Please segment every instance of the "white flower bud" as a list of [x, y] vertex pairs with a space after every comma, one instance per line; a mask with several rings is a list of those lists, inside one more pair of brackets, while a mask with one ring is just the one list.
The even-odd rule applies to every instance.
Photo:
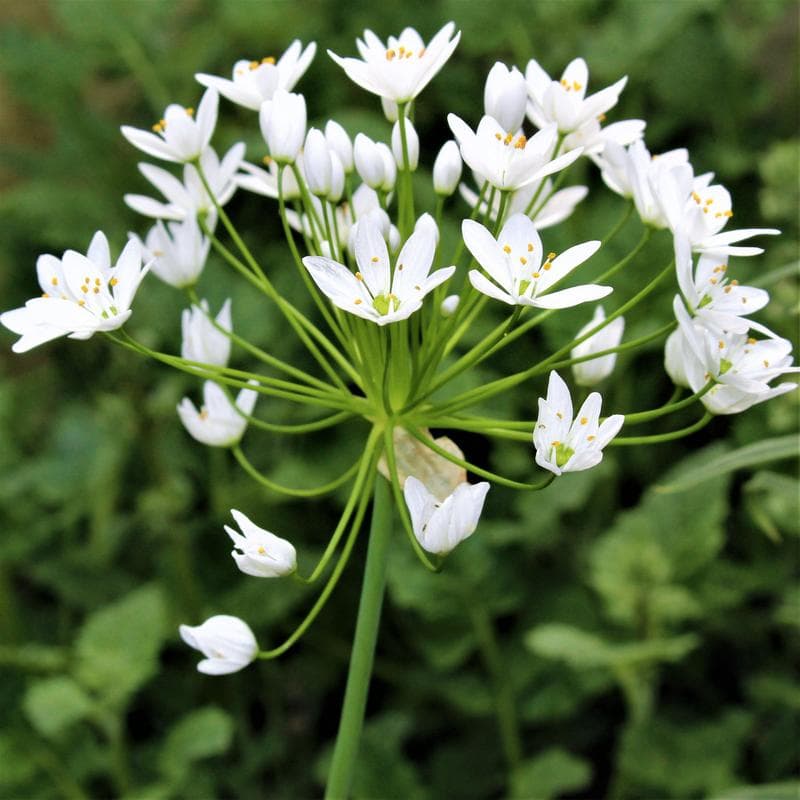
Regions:
[[381, 104], [384, 115], [388, 122], [395, 123], [398, 118], [398, 108], [397, 103], [384, 97], [381, 97]]
[[329, 120], [326, 124], [325, 129], [325, 136], [330, 150], [337, 154], [347, 174], [351, 173], [354, 167], [353, 154], [353, 145], [345, 129], [338, 123], [333, 120]]
[[453, 194], [459, 182], [462, 172], [462, 161], [458, 145], [455, 141], [451, 140], [443, 145], [436, 158], [433, 169], [433, 180], [435, 192], [441, 196], [447, 197]]
[[331, 167], [331, 173], [330, 188], [328, 194], [328, 200], [334, 203], [338, 203], [341, 199], [345, 190], [345, 179], [346, 181], [345, 171], [340, 158], [334, 150], [329, 151]]
[[241, 670], [255, 659], [258, 653], [258, 644], [252, 631], [246, 623], [239, 618], [227, 615], [217, 615], [206, 620], [202, 625], [194, 627], [181, 625], [179, 629], [181, 637], [190, 646], [202, 652], [205, 658], [197, 664], [198, 671], [211, 675], [227, 674]]
[[502, 63], [496, 62], [487, 76], [484, 93], [484, 101], [485, 113], [495, 119], [507, 132], [514, 133], [518, 131], [524, 121], [528, 98], [527, 84], [523, 75], [514, 67], [510, 70]]
[[[419, 137], [412, 123], [406, 118], [402, 124], [404, 124], [406, 133], [409, 167], [410, 171], [414, 171], [417, 169], [419, 157]], [[401, 122], [399, 119], [393, 127], [391, 141], [393, 154], [398, 168], [403, 169], [404, 165], [401, 131], [400, 128]]]
[[[181, 357], [187, 360], [220, 366], [227, 366], [231, 349], [231, 341], [228, 335], [218, 329], [209, 318], [209, 307], [207, 301], [201, 300], [200, 307], [194, 306], [182, 312], [182, 338]], [[216, 322], [219, 327], [228, 331], [232, 330], [231, 301], [227, 298], [216, 318]]]
[[[618, 317], [592, 336], [574, 347], [571, 352], [571, 358], [581, 358], [605, 350], [617, 347], [621, 341], [624, 330], [624, 321], [623, 317]], [[572, 365], [573, 373], [577, 384], [583, 386], [593, 386], [609, 376], [614, 368], [616, 360], [616, 353]], [[579, 338], [606, 319], [603, 307], [598, 306], [595, 310], [592, 320], [579, 331], [576, 338]]]
[[393, 190], [396, 182], [397, 172], [397, 167], [391, 149], [385, 144], [380, 141], [376, 146], [383, 161], [384, 169], [384, 180], [379, 188], [383, 191], [387, 193]]
[[440, 313], [445, 317], [451, 317], [456, 311], [460, 303], [460, 297], [455, 294], [445, 297], [440, 306]]
[[362, 133], [358, 133], [355, 139], [354, 146], [354, 161], [356, 170], [366, 185], [373, 189], [381, 189], [385, 179], [385, 163], [377, 144]]
[[401, 244], [401, 238], [400, 233], [397, 227], [392, 224], [389, 229], [388, 242], [389, 249], [392, 253], [396, 253], [399, 249]]
[[326, 197], [330, 191], [331, 181], [331, 162], [327, 142], [323, 133], [315, 128], [311, 128], [306, 136], [303, 154], [303, 168], [308, 188], [313, 194], [319, 197]]
[[687, 360], [692, 358], [692, 353], [680, 328], [672, 332], [667, 339], [665, 345], [665, 370], [674, 384], [680, 387], [686, 388], [690, 386], [686, 368]]
[[270, 156], [280, 164], [292, 164], [296, 159], [302, 146], [305, 136], [307, 116], [305, 99], [303, 95], [277, 90], [271, 100], [262, 103], [259, 115], [260, 129], [269, 149]]
[[423, 213], [418, 219], [415, 225], [415, 232], [420, 231], [425, 231], [434, 238], [435, 242], [438, 244], [439, 238], [439, 229], [433, 217], [428, 213]]

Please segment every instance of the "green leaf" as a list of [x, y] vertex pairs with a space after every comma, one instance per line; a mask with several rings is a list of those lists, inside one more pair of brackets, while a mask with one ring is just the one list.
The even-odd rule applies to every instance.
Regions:
[[92, 710], [93, 704], [90, 698], [79, 685], [67, 676], [59, 676], [35, 682], [28, 689], [23, 700], [23, 707], [30, 722], [37, 731], [46, 737], [54, 737], [71, 725], [85, 718]]
[[99, 693], [110, 704], [121, 704], [153, 675], [157, 667], [157, 658], [165, 633], [165, 605], [160, 589], [153, 585], [147, 585], [130, 593], [115, 603], [94, 613], [83, 626], [76, 643], [77, 664], [75, 674], [80, 682]]
[[233, 723], [229, 714], [217, 707], [209, 706], [192, 711], [183, 717], [169, 732], [160, 755], [159, 764], [162, 774], [174, 781], [180, 780], [195, 761], [225, 753], [230, 746], [233, 734]]
[[764, 784], [766, 785], [740, 786], [725, 791], [715, 796], [709, 800], [797, 800], [800, 795], [800, 782], [795, 782], [791, 782]]
[[703, 462], [694, 469], [683, 473], [680, 478], [670, 483], [655, 486], [654, 491], [661, 493], [672, 493], [686, 490], [711, 479], [737, 470], [777, 460], [796, 457], [800, 454], [800, 436], [793, 434], [767, 439], [738, 448]]
[[576, 757], [561, 748], [552, 748], [522, 763], [512, 776], [511, 794], [512, 798], [547, 800], [565, 792], [575, 792], [585, 787], [591, 780], [592, 771], [587, 761]]

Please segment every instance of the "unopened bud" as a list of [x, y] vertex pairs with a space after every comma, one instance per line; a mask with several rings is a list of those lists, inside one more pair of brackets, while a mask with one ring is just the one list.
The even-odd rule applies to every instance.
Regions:
[[352, 173], [354, 167], [353, 154], [353, 145], [346, 131], [340, 124], [333, 120], [329, 120], [326, 124], [325, 129], [325, 137], [329, 148], [338, 155], [346, 174]]
[[308, 188], [315, 196], [324, 197], [328, 195], [331, 187], [331, 162], [327, 142], [323, 133], [315, 128], [311, 128], [306, 137], [303, 155], [303, 166]]
[[445, 317], [450, 317], [454, 314], [458, 307], [460, 302], [460, 297], [454, 294], [445, 297], [440, 306], [440, 313]]
[[376, 143], [360, 132], [355, 138], [354, 147], [354, 163], [357, 172], [366, 185], [373, 189], [381, 189], [386, 177], [384, 159]]
[[460, 152], [456, 141], [450, 140], [444, 144], [436, 158], [433, 169], [433, 180], [435, 192], [439, 195], [447, 197], [453, 194], [460, 180], [462, 171], [462, 162]]
[[402, 121], [398, 120], [393, 127], [391, 140], [392, 144], [392, 151], [398, 168], [404, 169], [405, 165], [403, 154], [402, 141], [400, 126], [401, 124], [405, 125], [406, 140], [408, 160], [408, 170], [413, 171], [417, 170], [419, 155], [419, 137], [412, 123], [407, 118]]

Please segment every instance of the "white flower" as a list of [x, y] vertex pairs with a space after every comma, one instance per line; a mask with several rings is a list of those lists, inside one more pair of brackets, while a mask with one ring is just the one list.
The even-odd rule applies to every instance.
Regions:
[[354, 274], [344, 265], [325, 257], [304, 257], [303, 262], [320, 290], [339, 308], [381, 325], [405, 319], [421, 307], [422, 301], [427, 294], [450, 277], [455, 270], [454, 266], [437, 270], [429, 275], [436, 247], [436, 238], [428, 225], [420, 226], [408, 239], [399, 253], [393, 273], [386, 243], [373, 217], [369, 215], [359, 220], [355, 236], [355, 258], [359, 271]]
[[330, 155], [327, 142], [323, 132], [315, 128], [310, 128], [306, 137], [303, 153], [303, 171], [309, 191], [316, 196], [321, 197], [327, 196], [331, 188], [331, 174], [332, 168]]
[[348, 77], [362, 88], [385, 99], [399, 103], [404, 103], [414, 99], [425, 87], [447, 61], [457, 45], [460, 37], [460, 31], [453, 36], [455, 25], [450, 21], [436, 34], [427, 46], [414, 28], [405, 28], [398, 38], [390, 37], [385, 45], [371, 30], [365, 30], [363, 40], [357, 40], [357, 46], [363, 60], [340, 57], [329, 50], [328, 55], [344, 69]]
[[684, 378], [695, 393], [703, 388], [711, 378], [717, 383], [700, 400], [714, 414], [738, 413], [756, 404], [793, 389], [797, 384], [785, 383], [771, 388], [768, 383], [782, 374], [800, 372], [800, 368], [792, 366], [791, 342], [776, 336], [761, 340], [739, 333], [711, 331], [697, 320], [692, 320], [678, 295], [672, 303], [678, 323], [680, 336], [672, 335], [668, 353], [667, 366], [671, 376], [680, 385], [684, 385], [680, 379]]
[[695, 271], [689, 242], [682, 234], [675, 234], [675, 254], [678, 283], [691, 312], [712, 332], [724, 332], [745, 333], [752, 327], [763, 332], [767, 329], [743, 317], [762, 309], [769, 301], [769, 293], [762, 289], [741, 285], [734, 279], [729, 281], [727, 275], [728, 268], [726, 256], [705, 254], [700, 256]]
[[762, 254], [763, 248], [748, 246], [734, 246], [737, 242], [759, 235], [776, 235], [781, 232], [776, 229], [745, 229], [721, 231], [733, 215], [730, 193], [721, 184], [709, 185], [713, 175], [709, 173], [695, 177], [692, 169], [673, 169], [659, 175], [658, 195], [665, 212], [669, 227], [676, 235], [687, 238], [692, 251], [722, 257], [731, 255], [750, 256]]
[[583, 404], [573, 422], [571, 397], [566, 384], [555, 371], [551, 371], [546, 399], [539, 398], [539, 414], [533, 435], [537, 464], [557, 475], [570, 471], [581, 471], [595, 466], [601, 462], [603, 449], [618, 433], [624, 423], [624, 416], [619, 414], [608, 417], [603, 423], [599, 424], [602, 399], [599, 393], [593, 391]]
[[92, 239], [86, 255], [68, 249], [60, 259], [48, 254], [39, 256], [36, 267], [39, 284], [43, 292], [42, 296], [26, 301], [25, 306], [0, 314], [0, 323], [21, 337], [12, 347], [13, 352], [22, 353], [48, 341], [64, 336], [75, 339], [88, 339], [97, 331], [112, 331], [122, 326], [131, 315], [130, 307], [139, 284], [150, 268], [150, 263], [143, 266], [141, 247], [138, 242], [128, 241], [115, 266], [111, 265], [109, 246], [104, 234], [98, 230]]
[[646, 125], [646, 121], [635, 119], [618, 121], [603, 127], [597, 119], [591, 119], [583, 124], [580, 128], [570, 133], [565, 137], [563, 146], [566, 150], [577, 147], [583, 147], [583, 153], [597, 163], [607, 143], [612, 142], [621, 146], [626, 146], [642, 138]]
[[433, 168], [433, 183], [436, 194], [445, 197], [452, 195], [458, 185], [462, 172], [462, 161], [458, 145], [455, 141], [449, 140], [441, 148], [435, 160]]
[[246, 623], [239, 618], [227, 615], [218, 615], [210, 618], [201, 625], [195, 627], [181, 625], [179, 629], [181, 637], [190, 646], [202, 652], [205, 658], [196, 665], [199, 672], [211, 675], [227, 674], [238, 671], [250, 664], [256, 658], [258, 651], [258, 644], [252, 631]]
[[514, 190], [561, 170], [576, 160], [582, 152], [579, 148], [553, 158], [557, 137], [556, 125], [552, 125], [541, 130], [529, 139], [524, 135], [506, 131], [493, 117], [483, 116], [475, 132], [455, 114], [448, 114], [448, 123], [460, 147], [461, 156], [466, 164], [484, 180], [501, 190]]
[[[177, 408], [180, 419], [190, 435], [198, 441], [209, 446], [220, 447], [230, 447], [236, 445], [244, 434], [248, 421], [247, 417], [252, 414], [258, 394], [254, 389], [242, 389], [237, 396], [234, 406], [220, 387], [212, 381], [205, 381], [203, 390], [204, 403], [199, 412], [189, 398], [184, 397]], [[250, 385], [255, 385], [255, 381], [249, 381]]]
[[[216, 327], [211, 321], [208, 303], [203, 299], [199, 307], [195, 305], [182, 312], [182, 342], [181, 355], [185, 360], [220, 366], [226, 366], [230, 357], [231, 345], [231, 338]], [[225, 331], [232, 331], [231, 309], [231, 301], [227, 298], [216, 318], [217, 325]]]
[[554, 82], [535, 60], [531, 59], [526, 67], [526, 78], [530, 99], [528, 113], [533, 123], [541, 129], [555, 122], [560, 132], [565, 134], [578, 130], [584, 124], [601, 116], [618, 102], [619, 96], [628, 79], [624, 77], [611, 86], [587, 97], [586, 90], [588, 83], [588, 68], [583, 58], [575, 58], [566, 68], [560, 80]]
[[448, 553], [459, 543], [471, 535], [476, 528], [490, 484], [484, 481], [474, 485], [465, 482], [459, 485], [452, 494], [441, 500], [429, 492], [423, 483], [412, 475], [405, 479], [404, 495], [411, 519], [413, 531], [421, 546], [428, 552], [444, 555]]
[[364, 134], [359, 132], [355, 139], [353, 152], [355, 168], [359, 176], [366, 185], [372, 189], [377, 190], [381, 188], [386, 178], [385, 169], [385, 162], [377, 143]]
[[[178, 221], [206, 213], [208, 226], [212, 229], [216, 219], [214, 202], [206, 190], [194, 165], [185, 164], [183, 174], [183, 183], [166, 170], [147, 163], [139, 163], [139, 170], [162, 194], [167, 202], [160, 202], [144, 195], [128, 194], [124, 196], [125, 203], [135, 211], [145, 216], [161, 219]], [[213, 148], [207, 146], [200, 158], [200, 163], [214, 197], [219, 205], [223, 206], [231, 199], [236, 189], [235, 175], [241, 164], [246, 146], [241, 142], [232, 146], [226, 153], [221, 162]]]
[[[160, 220], [150, 229], [142, 246], [143, 251], [152, 262], [152, 272], [164, 282], [179, 288], [195, 285], [205, 265], [209, 253], [210, 241], [201, 231], [195, 217], [188, 217], [181, 222], [173, 222], [166, 225]], [[133, 233], [130, 238], [139, 240]]]
[[195, 118], [193, 109], [174, 104], [168, 105], [163, 118], [153, 126], [153, 133], [128, 126], [121, 126], [121, 132], [131, 144], [151, 156], [169, 161], [183, 163], [197, 159], [209, 144], [216, 124], [219, 98], [217, 91], [213, 89], [207, 89], [202, 98]]
[[660, 229], [668, 226], [668, 221], [661, 195], [661, 190], [664, 183], [661, 176], [670, 171], [677, 170], [692, 172], [691, 166], [688, 161], [688, 152], [683, 148], [652, 156], [646, 148], [644, 142], [640, 140], [625, 148], [613, 141], [608, 141], [605, 145], [602, 155], [596, 159], [601, 167], [603, 180], [612, 190], [624, 197], [633, 199], [637, 212], [644, 223]]
[[[609, 349], [617, 347], [620, 343], [624, 332], [625, 323], [623, 317], [617, 317], [592, 336], [574, 347], [571, 352], [571, 358], [582, 358]], [[593, 386], [609, 376], [613, 370], [616, 362], [617, 354], [610, 354], [579, 363], [573, 364], [572, 369], [576, 384], [583, 386]], [[576, 337], [579, 338], [606, 320], [606, 316], [602, 306], [598, 306], [595, 310], [593, 317], [589, 323], [580, 329]]]
[[312, 42], [303, 50], [301, 42], [295, 39], [277, 62], [271, 57], [250, 61], [245, 59], [237, 61], [234, 66], [231, 80], [207, 74], [196, 74], [195, 78], [204, 86], [216, 89], [220, 94], [233, 102], [258, 112], [262, 102], [271, 99], [277, 90], [291, 91], [308, 68], [316, 52], [316, 44]]
[[484, 90], [484, 108], [485, 114], [492, 117], [507, 131], [518, 131], [524, 122], [528, 97], [528, 91], [525, 79], [515, 66], [509, 70], [502, 62], [496, 62], [488, 74]]
[[228, 526], [223, 526], [235, 545], [231, 554], [240, 570], [246, 574], [257, 577], [279, 577], [291, 574], [297, 569], [296, 550], [291, 543], [257, 526], [244, 514], [232, 508], [231, 513], [240, 529], [241, 533]]
[[413, 125], [410, 120], [405, 119], [401, 122], [399, 119], [393, 126], [391, 138], [391, 147], [397, 167], [403, 170], [404, 162], [400, 125], [404, 123], [407, 141], [408, 161], [409, 159], [408, 167], [411, 172], [417, 169], [419, 157], [419, 137]]
[[600, 241], [591, 241], [576, 245], [557, 256], [552, 252], [543, 260], [543, 245], [533, 222], [523, 214], [515, 214], [506, 221], [497, 239], [481, 224], [471, 220], [463, 220], [462, 233], [465, 244], [476, 260], [492, 279], [488, 279], [478, 270], [469, 271], [469, 279], [476, 290], [510, 305], [524, 305], [552, 309], [566, 308], [605, 297], [612, 291], [611, 287], [588, 284], [550, 292], [550, 288], [595, 253], [600, 246]]
[[[248, 162], [242, 162], [240, 166], [244, 173], [240, 172], [236, 176], [236, 184], [243, 189], [275, 199], [279, 198], [278, 183], [278, 172], [282, 167], [268, 155], [264, 160], [267, 170]], [[282, 179], [282, 188], [285, 201], [300, 198], [301, 192], [293, 171], [285, 168]]]
[[325, 129], [325, 135], [329, 148], [338, 155], [347, 174], [351, 173], [354, 167], [353, 156], [353, 145], [345, 129], [338, 123], [333, 120], [329, 120], [326, 124]]
[[305, 99], [303, 95], [277, 90], [271, 100], [267, 100], [262, 103], [259, 114], [259, 121], [262, 134], [268, 147], [270, 156], [280, 164], [292, 164], [300, 152], [305, 137], [307, 116]]
[[[539, 199], [530, 216], [538, 231], [558, 224], [568, 218], [574, 211], [578, 203], [582, 201], [588, 193], [588, 188], [584, 186], [573, 186], [553, 192], [553, 183], [550, 178], [544, 178], [529, 184], [511, 193], [507, 206], [508, 216], [518, 213], [525, 213], [531, 201], [536, 195]], [[467, 204], [474, 208], [479, 199], [479, 195], [463, 183], [459, 188], [460, 194]], [[495, 220], [500, 206], [500, 196], [495, 196], [489, 214], [489, 219]], [[486, 213], [487, 202], [485, 198], [480, 205], [479, 214]]]

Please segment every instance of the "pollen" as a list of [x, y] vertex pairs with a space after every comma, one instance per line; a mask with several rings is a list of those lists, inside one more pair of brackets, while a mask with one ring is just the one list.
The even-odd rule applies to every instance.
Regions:
[[43, 298], [49, 298], [50, 296], [47, 292], [43, 292], [41, 296]]
[[56, 278], [55, 276], [51, 278], [51, 281], [50, 281], [53, 286], [57, 286], [59, 282], [57, 276]]
[[166, 122], [164, 119], [160, 119], [157, 123], [151, 126], [152, 130], [157, 133], [163, 133], [166, 127]]
[[256, 69], [260, 66], [260, 62], [256, 60], [254, 60], [250, 62], [249, 67], [251, 71]]
[[78, 304], [80, 307], [84, 307], [86, 302], [84, 299], [80, 299], [78, 302]]
[[585, 425], [588, 424], [588, 418], [586, 417], [581, 417], [580, 419], [580, 423], [581, 425]]
[[396, 54], [395, 50], [391, 49], [390, 49], [386, 51], [386, 58], [388, 61], [392, 61], [396, 56]]
[[597, 117], [597, 121], [600, 123], [604, 122], [606, 119], [606, 113], [602, 113]]
[[762, 363], [763, 363], [764, 367], [769, 367], [769, 361], [765, 359]]
[[81, 286], [81, 290], [83, 293], [87, 293], [89, 287], [85, 285], [83, 285]]
[[257, 549], [258, 554], [263, 555], [267, 554], [266, 553], [266, 549], [262, 546], [259, 546]]
[[187, 116], [192, 117], [194, 116], [195, 111], [193, 107], [188, 107], [184, 109], [187, 115]]
[[723, 350], [725, 346], [725, 344], [723, 340], [719, 340], [718, 343], [718, 348], [721, 350]]
[[97, 294], [100, 292], [100, 288], [96, 286], [93, 289], [93, 293]]
[[716, 285], [718, 282], [719, 281], [715, 278], [710, 278], [709, 281], [712, 285]]
[[692, 199], [698, 204], [702, 203], [701, 202], [701, 198], [700, 195], [696, 192], [692, 190], [691, 195]]
[[532, 243], [528, 243], [527, 247], [527, 251], [529, 252], [533, 252], [534, 248], [533, 244]]
[[537, 272], [532, 273], [532, 277], [535, 279], [539, 279], [537, 278], [541, 277], [541, 273], [537, 271]]
[[729, 218], [733, 216], [733, 212], [730, 210], [728, 210], [723, 212], [723, 216]]
[[359, 305], [363, 303], [362, 299], [358, 298], [357, 297], [354, 301], [355, 306], [356, 305]]
[[371, 259], [371, 263], [378, 263], [380, 259], [379, 258], [378, 256], [373, 256]]
[[708, 198], [704, 201], [706, 205], [710, 205], [714, 203], [713, 198]]
[[513, 134], [511, 133], [507, 133], [503, 140], [504, 144], [508, 145], [512, 142], [513, 138]]
[[572, 89], [577, 92], [578, 91], [579, 91], [583, 88], [581, 83], [577, 82], [578, 81], [573, 81], [572, 85]]
[[118, 282], [117, 278], [113, 277], [109, 280], [109, 286], [113, 287], [117, 285], [119, 283]]
[[562, 412], [558, 411], [560, 412], [556, 412], [556, 416], [560, 419], [563, 419], [563, 415]]
[[507, 244], [503, 246], [503, 250], [506, 254], [510, 254], [512, 251], [511, 247]]
[[551, 443], [551, 445], [555, 447], [559, 447], [561, 444], [562, 443], [558, 440], [553, 440]]
[[95, 280], [95, 284], [96, 286], [100, 286], [101, 285], [101, 281], [100, 278], [96, 278]]
[[523, 257], [525, 256], [520, 256], [519, 260], [522, 265], [526, 265], [527, 263], [527, 258]]
[[517, 139], [514, 147], [517, 149], [523, 149], [526, 147], [527, 141], [526, 137], [524, 135], [520, 135]]
[[498, 132], [496, 133], [495, 134], [495, 138], [498, 140], [502, 140], [502, 137], [500, 133]]
[[261, 63], [264, 64], [269, 64], [273, 65], [276, 63], [276, 59], [272, 56], [268, 56], [261, 59]]
[[551, 261], [556, 258], [556, 253], [554, 252], [549, 252], [547, 256], [547, 260], [550, 261]]
[[355, 274], [355, 276], [358, 281], [363, 281], [363, 276], [360, 271], [359, 273], [358, 270]]
[[749, 337], [747, 340], [748, 344], [749, 344], [753, 345], [757, 343], [757, 341], [755, 338]]
[[200, 410], [199, 414], [199, 418], [202, 420], [206, 420], [209, 416], [208, 411], [204, 405]]

